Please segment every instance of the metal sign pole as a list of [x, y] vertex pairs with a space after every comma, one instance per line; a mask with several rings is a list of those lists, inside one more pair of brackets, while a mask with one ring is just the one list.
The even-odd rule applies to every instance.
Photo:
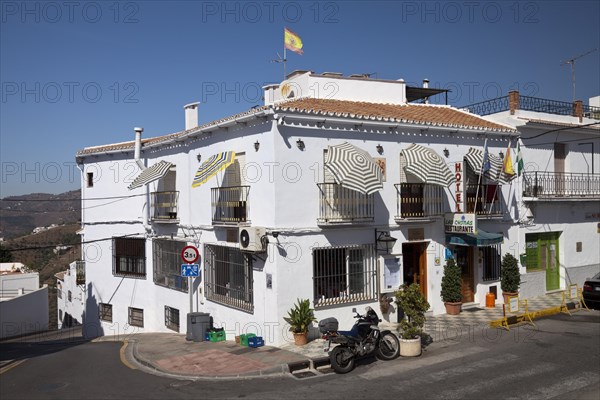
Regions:
[[190, 307], [190, 311], [188, 312], [192, 313], [193, 311], [193, 279], [190, 275], [188, 278], [189, 299]]

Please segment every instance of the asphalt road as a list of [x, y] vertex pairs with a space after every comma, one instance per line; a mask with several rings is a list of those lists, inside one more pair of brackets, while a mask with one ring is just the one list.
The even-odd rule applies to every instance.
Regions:
[[0, 345], [2, 360], [16, 359], [0, 377], [0, 396], [3, 400], [12, 399], [82, 398], [89, 399], [156, 399], [191, 398], [214, 399], [229, 398], [270, 399], [292, 398], [313, 399], [380, 399], [391, 398], [414, 399], [600, 399], [600, 311], [577, 312], [574, 316], [559, 315], [536, 321], [536, 327], [522, 326], [508, 332], [499, 330], [475, 330], [456, 339], [438, 338], [419, 358], [403, 358], [388, 362], [364, 360], [348, 375], [329, 374], [305, 379], [287, 377], [226, 381], [201, 381], [179, 380], [131, 369], [122, 363], [119, 354], [121, 343], [82, 343], [67, 346], [55, 343], [47, 345], [5, 344]]

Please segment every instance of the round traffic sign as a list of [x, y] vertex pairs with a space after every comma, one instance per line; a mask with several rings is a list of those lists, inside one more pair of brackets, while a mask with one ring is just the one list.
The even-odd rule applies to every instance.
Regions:
[[192, 264], [196, 262], [199, 258], [199, 250], [194, 246], [187, 246], [182, 249], [181, 256], [182, 260], [188, 264]]

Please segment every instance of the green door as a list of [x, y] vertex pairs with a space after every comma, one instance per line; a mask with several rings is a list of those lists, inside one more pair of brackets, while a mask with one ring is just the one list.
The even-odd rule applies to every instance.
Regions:
[[560, 288], [560, 274], [559, 253], [558, 249], [560, 232], [549, 232], [540, 234], [526, 234], [526, 251], [527, 256], [526, 261], [527, 271], [546, 270], [546, 291], [552, 291]]
[[555, 290], [560, 288], [560, 276], [559, 271], [560, 267], [558, 255], [558, 235], [556, 235], [551, 238], [543, 240], [542, 243], [546, 250], [544, 254], [540, 254], [541, 257], [546, 257], [546, 262], [544, 263], [546, 266], [546, 290], [548, 291]]

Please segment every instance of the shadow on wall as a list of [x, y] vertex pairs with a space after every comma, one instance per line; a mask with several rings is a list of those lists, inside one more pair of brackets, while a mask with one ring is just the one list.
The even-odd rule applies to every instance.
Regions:
[[94, 290], [91, 282], [87, 284], [86, 296], [87, 294], [85, 307], [83, 315], [83, 336], [87, 339], [91, 339], [105, 335], [100, 320], [99, 310], [100, 306], [97, 301], [93, 291]]

